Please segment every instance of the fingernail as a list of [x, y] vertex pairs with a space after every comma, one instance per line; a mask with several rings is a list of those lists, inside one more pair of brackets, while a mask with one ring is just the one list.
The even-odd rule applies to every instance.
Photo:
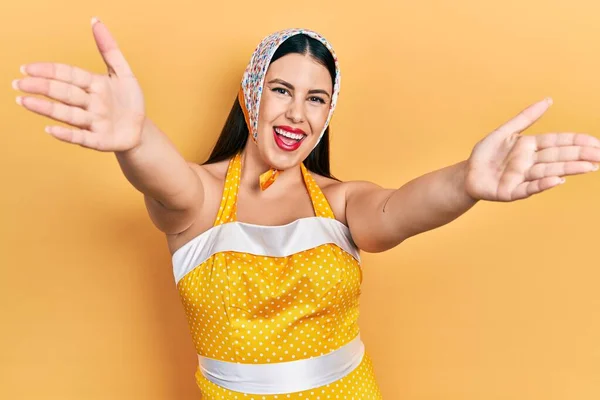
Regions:
[[597, 171], [599, 169], [599, 165], [595, 164], [594, 165], [593, 163], [592, 170]]
[[545, 99], [548, 104], [548, 105], [552, 105], [553, 103], [553, 99], [550, 97], [548, 97]]
[[12, 81], [12, 85], [11, 85], [14, 90], [19, 90], [19, 88], [18, 83], [19, 85], [19, 81], [20, 80], [16, 79]]
[[566, 181], [566, 179], [565, 178], [561, 178], [560, 184], [564, 184]]
[[47, 125], [44, 129], [45, 132], [49, 134], [51, 133], [50, 131], [50, 127], [48, 126]]
[[21, 106], [23, 106], [23, 101], [21, 96], [18, 96], [16, 99], [16, 103]]
[[24, 75], [26, 75], [27, 74], [26, 69], [26, 65], [22, 65], [20, 68], [20, 72]]
[[95, 23], [99, 22], [99, 19], [96, 17], [92, 17], [91, 22], [92, 27]]

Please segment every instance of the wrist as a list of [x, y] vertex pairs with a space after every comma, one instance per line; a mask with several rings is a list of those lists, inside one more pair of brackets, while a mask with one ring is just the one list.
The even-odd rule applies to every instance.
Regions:
[[471, 189], [472, 185], [469, 180], [470, 165], [469, 160], [464, 160], [458, 164], [457, 179], [457, 183], [458, 189], [461, 194], [467, 202], [474, 204], [480, 200], [480, 199], [476, 197]]
[[156, 129], [156, 126], [145, 116], [140, 128], [141, 130], [137, 136], [137, 140], [129, 148], [122, 150], [114, 152], [120, 156], [129, 156], [138, 152], [143, 145], [148, 142], [148, 138], [152, 136], [152, 131]]

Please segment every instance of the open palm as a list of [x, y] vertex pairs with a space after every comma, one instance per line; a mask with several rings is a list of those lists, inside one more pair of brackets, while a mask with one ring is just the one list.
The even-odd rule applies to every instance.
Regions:
[[551, 104], [551, 100], [546, 99], [530, 106], [515, 117], [488, 135], [475, 146], [468, 161], [466, 180], [466, 189], [469, 195], [475, 199], [495, 201], [512, 201], [522, 199], [549, 189], [563, 183], [565, 176], [586, 173], [597, 170], [600, 159], [600, 140], [587, 134], [567, 133], [549, 133], [525, 137], [522, 132], [542, 116]]
[[57, 139], [101, 151], [123, 151], [131, 149], [139, 144], [145, 115], [144, 102], [142, 91], [126, 60], [105, 25], [96, 19], [92, 19], [92, 32], [99, 51], [108, 69], [107, 75], [95, 74], [74, 66], [55, 63], [34, 63], [23, 66], [21, 72], [27, 76], [13, 82], [13, 87], [26, 93], [43, 95], [49, 99], [28, 96], [17, 98], [17, 102], [30, 111], [70, 125], [70, 127], [58, 126], [47, 126], [46, 131]]

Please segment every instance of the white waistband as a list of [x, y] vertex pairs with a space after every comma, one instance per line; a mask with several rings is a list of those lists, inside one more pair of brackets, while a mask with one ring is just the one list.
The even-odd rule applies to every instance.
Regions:
[[205, 378], [217, 385], [230, 390], [250, 394], [284, 394], [313, 389], [339, 380], [351, 372], [361, 363], [364, 353], [364, 346], [358, 334], [354, 339], [340, 348], [322, 356], [286, 362], [266, 364], [244, 364], [217, 360], [199, 356], [199, 369]]

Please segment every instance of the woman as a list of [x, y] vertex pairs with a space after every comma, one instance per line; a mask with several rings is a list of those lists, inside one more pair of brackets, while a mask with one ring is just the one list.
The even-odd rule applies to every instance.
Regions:
[[280, 31], [264, 39], [256, 50], [245, 73], [240, 92], [210, 159], [202, 166], [186, 162], [166, 137], [145, 116], [143, 96], [134, 76], [106, 27], [94, 18], [91, 27], [100, 52], [108, 67], [108, 75], [97, 75], [71, 66], [41, 63], [23, 66], [25, 77], [12, 83], [16, 90], [43, 95], [56, 102], [34, 97], [18, 97], [16, 101], [28, 110], [68, 124], [73, 128], [50, 126], [46, 132], [60, 140], [96, 150], [114, 152], [126, 177], [144, 196], [152, 222], [165, 233], [173, 256], [174, 273], [198, 354], [197, 381], [205, 399], [349, 398], [381, 399], [370, 360], [361, 341], [357, 322], [360, 279], [359, 249], [375, 253], [392, 248], [411, 236], [442, 226], [468, 211], [478, 200], [511, 201], [522, 199], [564, 183], [564, 176], [595, 171], [600, 160], [600, 140], [588, 135], [567, 133], [524, 136], [520, 134], [549, 108], [551, 100], [539, 101], [485, 137], [474, 148], [469, 159], [418, 178], [396, 190], [384, 189], [370, 182], [340, 182], [331, 176], [329, 168], [328, 127], [339, 92], [340, 75], [336, 56], [328, 42], [315, 32], [300, 30]]

